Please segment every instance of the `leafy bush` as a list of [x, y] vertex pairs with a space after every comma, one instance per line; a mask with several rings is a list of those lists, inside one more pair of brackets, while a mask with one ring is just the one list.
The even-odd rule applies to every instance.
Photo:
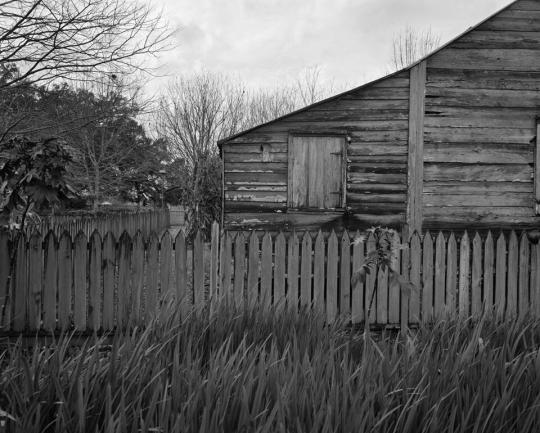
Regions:
[[383, 335], [375, 341], [365, 334], [358, 334], [343, 325], [325, 326], [320, 318], [305, 311], [298, 316], [287, 312], [239, 311], [223, 308], [214, 313], [203, 311], [185, 318], [175, 311], [156, 318], [146, 330], [127, 336], [116, 336], [109, 347], [104, 340], [89, 341], [79, 349], [73, 349], [69, 337], [64, 337], [49, 347], [35, 347], [27, 353], [20, 342], [4, 350], [0, 359], [0, 408], [17, 432], [99, 431], [114, 432], [275, 432], [532, 432], [540, 425], [540, 321], [531, 320], [514, 323], [497, 322], [486, 317], [478, 323], [447, 320], [406, 335]]

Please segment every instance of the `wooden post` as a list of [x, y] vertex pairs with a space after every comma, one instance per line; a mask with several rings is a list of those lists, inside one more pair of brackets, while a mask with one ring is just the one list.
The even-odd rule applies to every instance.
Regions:
[[439, 232], [436, 241], [435, 271], [433, 305], [434, 303], [434, 314], [437, 319], [440, 319], [444, 310], [445, 299], [446, 255], [446, 245], [444, 236], [442, 232]]
[[261, 270], [261, 301], [263, 306], [268, 307], [271, 305], [272, 299], [272, 270], [273, 266], [272, 261], [272, 240], [271, 236], [268, 232], [263, 236], [262, 243]]
[[275, 246], [275, 261], [274, 284], [274, 304], [280, 308], [285, 306], [285, 279], [286, 271], [285, 267], [286, 257], [286, 243], [284, 233], [279, 233], [276, 239]]
[[497, 308], [497, 315], [501, 318], [504, 316], [506, 307], [506, 241], [502, 231], [497, 241], [496, 250], [496, 263], [495, 280], [496, 284], [495, 293], [495, 301]]
[[258, 301], [259, 263], [259, 239], [255, 231], [252, 231], [250, 236], [249, 245], [248, 267], [247, 290], [247, 299], [249, 307], [254, 307]]
[[67, 329], [70, 324], [72, 296], [73, 275], [72, 252], [72, 241], [68, 232], [64, 231], [60, 238], [59, 244], [58, 257], [59, 263], [61, 263], [58, 268], [58, 297], [59, 301], [58, 310], [58, 324], [60, 329]]
[[242, 307], [244, 303], [245, 275], [246, 265], [245, 267], [246, 251], [245, 238], [243, 233], [239, 232], [236, 236], [234, 246], [234, 289], [233, 287], [234, 295], [234, 302], [237, 307]]
[[312, 240], [309, 233], [305, 231], [302, 241], [301, 264], [300, 300], [301, 307], [311, 307], [311, 289], [312, 255]]
[[446, 315], [455, 316], [457, 309], [456, 301], [457, 287], [457, 275], [458, 271], [457, 260], [457, 242], [454, 233], [451, 233], [448, 240], [447, 251], [447, 262], [446, 285]]
[[468, 234], [466, 230], [461, 239], [460, 244], [459, 274], [459, 316], [462, 318], [466, 318], [469, 314], [470, 278], [470, 243]]
[[515, 318], [517, 314], [517, 302], [518, 280], [518, 274], [519, 270], [518, 266], [519, 254], [519, 248], [517, 234], [513, 230], [510, 236], [508, 250], [507, 289], [507, 293], [506, 306], [507, 304], [506, 314], [510, 317]]
[[88, 242], [86, 237], [83, 232], [79, 232], [75, 238], [74, 247], [74, 312], [73, 310], [75, 329], [78, 331], [82, 331], [86, 330], [87, 323], [86, 319], [87, 313], [87, 274], [88, 252], [87, 248]]
[[105, 235], [103, 242], [103, 250], [102, 254], [103, 264], [103, 303], [102, 326], [105, 331], [111, 331], [114, 327], [114, 302], [115, 280], [116, 256], [116, 241], [113, 233], [109, 231]]
[[325, 282], [324, 268], [325, 266], [325, 245], [324, 236], [320, 230], [319, 231], [315, 241], [314, 254], [313, 284], [313, 306], [320, 314], [324, 315], [325, 311], [325, 307], [324, 302], [325, 298], [324, 294]]
[[332, 323], [336, 318], [338, 310], [338, 287], [337, 283], [338, 273], [338, 241], [336, 233], [332, 230], [331, 234], [328, 240], [327, 268], [326, 283], [326, 317], [328, 323]]
[[346, 321], [350, 320], [351, 309], [350, 305], [351, 295], [351, 252], [349, 235], [345, 230], [341, 239], [340, 269], [340, 288], [339, 311], [342, 319]]
[[102, 241], [99, 232], [94, 231], [90, 238], [89, 286], [88, 307], [88, 324], [90, 329], [97, 331], [100, 327], [101, 292], [102, 282], [101, 276], [102, 262]]
[[433, 244], [431, 236], [428, 231], [424, 237], [423, 248], [423, 280], [422, 303], [422, 309], [421, 316], [424, 323], [432, 319], [433, 315]]
[[483, 277], [483, 301], [484, 309], [491, 310], [494, 304], [493, 275], [494, 273], [494, 252], [493, 237], [491, 231], [489, 231], [484, 244], [484, 254]]
[[296, 312], [298, 311], [298, 302], [299, 298], [298, 285], [298, 276], [299, 242], [296, 234], [293, 230], [288, 240], [288, 258], [287, 281], [287, 303], [289, 308]]
[[472, 268], [471, 281], [471, 314], [477, 317], [481, 314], [482, 310], [481, 284], [482, 274], [482, 242], [480, 236], [477, 231], [474, 237], [473, 242]]
[[[409, 323], [418, 324], [420, 321], [420, 301], [421, 279], [421, 271], [422, 253], [420, 235], [416, 231], [410, 240], [410, 273], [409, 278], [414, 287], [410, 297], [409, 308]], [[395, 269], [399, 269], [399, 263], [398, 263]]]
[[187, 288], [187, 252], [185, 238], [183, 233], [181, 230], [176, 236], [174, 248], [175, 250], [175, 262], [176, 284], [176, 293], [177, 301], [181, 303], [181, 311], [185, 313], [187, 309], [191, 306], [191, 299], [188, 295], [189, 292]]
[[528, 238], [526, 233], [522, 233], [520, 241], [519, 262], [519, 276], [518, 297], [519, 301], [518, 308], [519, 318], [523, 319], [530, 309], [529, 290], [529, 271], [530, 249]]
[[[353, 324], [357, 324], [365, 319], [364, 310], [365, 309], [364, 294], [365, 283], [358, 278], [357, 277], [355, 286], [351, 284], [351, 297], [352, 301], [351, 314], [351, 319]], [[353, 240], [353, 260], [352, 269], [353, 275], [360, 270], [365, 260], [365, 243], [359, 232], [357, 231]]]
[[45, 268], [43, 292], [43, 326], [45, 330], [52, 331], [56, 328], [57, 304], [57, 284], [58, 258], [56, 246], [56, 240], [54, 232], [50, 231], [45, 239], [46, 252], [44, 264]]
[[204, 245], [202, 233], [198, 231], [194, 241], [193, 250], [193, 280], [194, 302], [196, 308], [201, 308], [205, 302], [204, 281]]
[[131, 313], [131, 318], [130, 322], [136, 325], [140, 325], [141, 311], [141, 299], [143, 294], [144, 284], [145, 247], [142, 232], [137, 230], [133, 239], [132, 256], [132, 290]]
[[415, 230], [421, 233], [423, 217], [423, 165], [424, 141], [423, 137], [424, 131], [424, 116], [425, 94], [426, 72], [426, 61], [422, 61], [410, 70], [409, 124], [408, 153], [408, 191], [407, 214], [407, 223], [409, 230], [408, 239]]
[[42, 269], [42, 240], [39, 232], [34, 232], [31, 236], [29, 242], [28, 268], [29, 276], [29, 280], [27, 305], [29, 330], [34, 331], [39, 329], [41, 325]]

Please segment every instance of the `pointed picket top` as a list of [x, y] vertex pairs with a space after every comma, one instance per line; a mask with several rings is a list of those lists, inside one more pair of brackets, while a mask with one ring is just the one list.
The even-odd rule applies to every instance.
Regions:
[[160, 244], [162, 244], [165, 242], [166, 242], [172, 246], [173, 240], [169, 230], [167, 229], [166, 229], [162, 231], [160, 238]]
[[424, 244], [428, 243], [432, 243], [433, 241], [431, 234], [429, 230], [427, 230], [424, 236], [423, 241]]

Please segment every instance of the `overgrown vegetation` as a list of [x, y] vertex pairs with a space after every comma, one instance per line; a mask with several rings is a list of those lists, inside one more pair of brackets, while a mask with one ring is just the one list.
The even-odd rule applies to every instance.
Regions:
[[28, 432], [96, 431], [119, 432], [217, 432], [224, 431], [275, 432], [533, 432], [540, 423], [540, 322], [532, 320], [508, 323], [483, 318], [480, 322], [447, 320], [406, 335], [384, 335], [376, 340], [340, 325], [325, 327], [319, 318], [305, 312], [297, 316], [287, 313], [219, 309], [217, 313], [183, 317], [169, 312], [158, 318], [143, 332], [116, 338], [109, 347], [103, 340], [92, 341], [75, 350], [66, 336], [47, 348], [36, 346], [27, 352], [20, 342], [4, 350], [0, 358], [0, 409], [15, 431]]

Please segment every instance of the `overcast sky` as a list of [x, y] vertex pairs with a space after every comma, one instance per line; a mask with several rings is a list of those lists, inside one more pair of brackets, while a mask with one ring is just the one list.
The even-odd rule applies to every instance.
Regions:
[[[201, 69], [224, 72], [239, 77], [251, 87], [272, 87], [284, 81], [293, 80], [303, 69], [318, 65], [327, 78], [333, 78], [339, 87], [353, 87], [388, 73], [394, 36], [407, 25], [422, 31], [429, 27], [446, 42], [508, 4], [509, 0], [154, 0], [155, 5], [162, 7], [171, 24], [178, 27], [176, 49], [161, 57], [161, 74], [172, 75], [188, 74]], [[158, 87], [162, 79], [154, 82], [152, 87]]]

